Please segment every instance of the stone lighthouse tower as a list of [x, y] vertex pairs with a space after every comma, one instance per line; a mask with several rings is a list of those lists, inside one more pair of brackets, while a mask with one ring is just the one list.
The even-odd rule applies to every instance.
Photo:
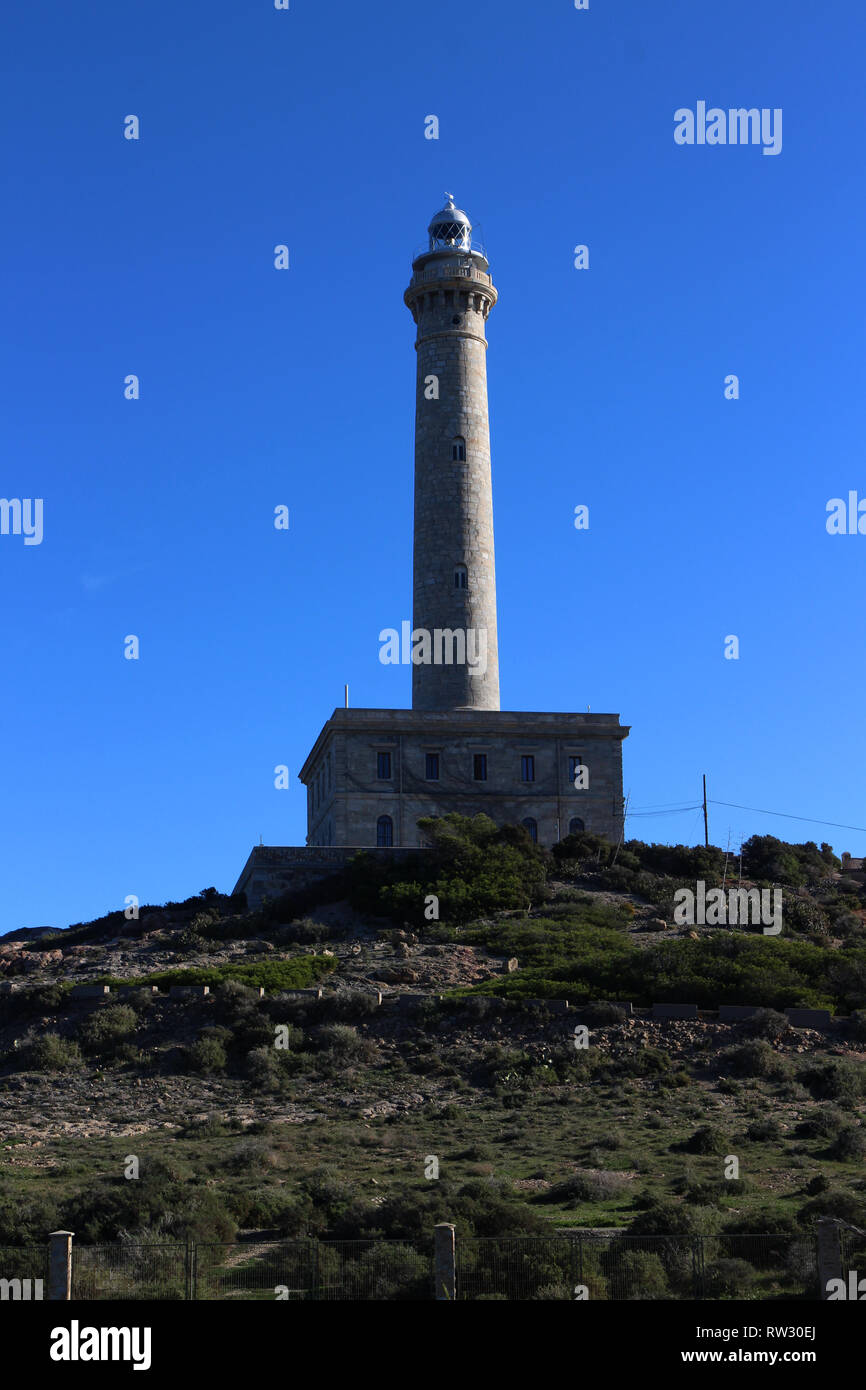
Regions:
[[[532, 841], [549, 846], [569, 835], [590, 831], [617, 841], [623, 835], [622, 745], [629, 732], [615, 713], [590, 712], [585, 690], [571, 695], [586, 713], [500, 709], [493, 518], [486, 364], [488, 315], [498, 300], [486, 258], [469, 219], [446, 193], [446, 205], [429, 222], [427, 246], [413, 257], [411, 281], [403, 296], [416, 324], [413, 616], [401, 620], [400, 659], [393, 664], [395, 701], [405, 697], [405, 666], [412, 665], [412, 708], [336, 708], [325, 722], [298, 775], [307, 793], [307, 846], [255, 846], [237, 884], [251, 905], [340, 870], [360, 847], [391, 857], [424, 848], [431, 817], [484, 815], [499, 825], [521, 826]], [[381, 614], [371, 614], [370, 663], [382, 660]], [[583, 685], [587, 673], [576, 669], [571, 685]], [[511, 555], [511, 567], [526, 563], [525, 557]], [[517, 367], [500, 369], [517, 381]]]
[[496, 711], [500, 709], [492, 493], [486, 363], [486, 322], [497, 297], [484, 253], [473, 239], [471, 222], [446, 193], [447, 204], [429, 223], [427, 248], [414, 259], [412, 279], [404, 297], [417, 326], [416, 355], [413, 629], [430, 634], [429, 660], [412, 662], [412, 709], [421, 711], [476, 710]]

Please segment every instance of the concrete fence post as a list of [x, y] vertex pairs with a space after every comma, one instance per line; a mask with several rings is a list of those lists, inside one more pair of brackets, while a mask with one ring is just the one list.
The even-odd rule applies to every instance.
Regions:
[[842, 1278], [842, 1254], [839, 1228], [835, 1221], [822, 1217], [817, 1224], [817, 1252], [818, 1274], [821, 1300], [827, 1300], [828, 1296], [828, 1280]]
[[435, 1300], [453, 1301], [456, 1296], [456, 1256], [455, 1225], [450, 1223], [437, 1223], [434, 1229], [434, 1268]]
[[69, 1301], [71, 1297], [72, 1267], [72, 1241], [74, 1233], [67, 1231], [56, 1231], [49, 1234], [49, 1300], [60, 1301]]

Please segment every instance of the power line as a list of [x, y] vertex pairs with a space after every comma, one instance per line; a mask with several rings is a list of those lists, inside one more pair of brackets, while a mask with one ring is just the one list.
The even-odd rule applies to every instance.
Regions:
[[681, 798], [674, 802], [668, 803], [648, 803], [647, 805], [636, 808], [636, 810], [649, 812], [660, 809], [669, 808], [681, 808], [684, 804], [688, 803], [687, 808], [690, 808], [690, 801], [686, 798]]
[[793, 819], [808, 823], [829, 826], [835, 828], [843, 828], [866, 833], [866, 827], [862, 827], [832, 822], [767, 810], [763, 808], [753, 808], [733, 803], [718, 801], [711, 799], [711, 804], [721, 805], [738, 809], [742, 809], [756, 813]]

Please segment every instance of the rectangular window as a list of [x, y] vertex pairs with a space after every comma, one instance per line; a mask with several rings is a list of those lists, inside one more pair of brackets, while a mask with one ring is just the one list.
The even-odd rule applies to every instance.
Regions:
[[426, 770], [425, 775], [427, 780], [439, 780], [440, 773], [439, 766], [439, 753], [426, 753]]
[[535, 778], [535, 760], [533, 755], [525, 755], [521, 757], [521, 780], [524, 782], [534, 782]]
[[487, 781], [487, 754], [474, 754], [474, 780], [479, 781]]
[[569, 779], [572, 785], [573, 785], [578, 774], [584, 765], [582, 754], [569, 756]]
[[391, 756], [390, 752], [377, 752], [377, 779], [384, 780], [390, 779], [392, 775], [391, 768]]

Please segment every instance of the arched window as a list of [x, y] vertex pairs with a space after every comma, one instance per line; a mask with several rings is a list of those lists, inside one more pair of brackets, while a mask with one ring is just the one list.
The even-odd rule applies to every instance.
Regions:
[[569, 820], [568, 833], [573, 834], [583, 833], [585, 829], [584, 821], [580, 818], [574, 817]]
[[537, 823], [534, 818], [528, 817], [523, 820], [522, 824], [527, 831], [531, 839], [534, 843], [537, 842]]
[[377, 821], [377, 847], [393, 847], [393, 823], [391, 817], [387, 816], [380, 816]]
[[452, 461], [465, 461], [466, 457], [466, 452], [465, 439], [461, 436], [456, 436], [452, 442]]
[[460, 590], [466, 590], [468, 582], [468, 571], [465, 565], [460, 564], [455, 566], [454, 571], [454, 588]]

